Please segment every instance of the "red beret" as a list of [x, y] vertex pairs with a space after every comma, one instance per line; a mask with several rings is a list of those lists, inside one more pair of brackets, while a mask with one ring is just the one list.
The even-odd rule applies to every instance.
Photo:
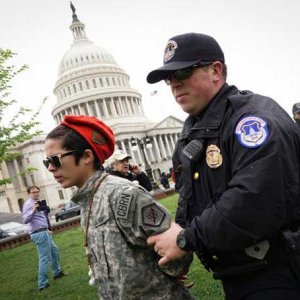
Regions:
[[81, 116], [71, 115], [66, 115], [61, 123], [61, 125], [67, 126], [75, 131], [85, 139], [94, 151], [97, 156], [102, 164], [109, 157], [113, 154], [114, 150], [115, 143], [115, 139], [114, 135], [112, 131], [108, 126], [98, 119], [96, 117], [80, 115]]

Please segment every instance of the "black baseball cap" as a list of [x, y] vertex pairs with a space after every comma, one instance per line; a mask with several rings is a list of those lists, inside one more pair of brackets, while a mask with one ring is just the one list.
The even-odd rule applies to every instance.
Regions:
[[299, 103], [295, 103], [293, 106], [292, 110], [293, 114], [299, 113], [300, 111], [300, 101]]
[[209, 61], [218, 61], [225, 62], [224, 54], [221, 48], [215, 39], [210, 36], [204, 34], [196, 33], [185, 33], [187, 34], [178, 35], [171, 38], [168, 42], [164, 52], [164, 65], [161, 67], [150, 72], [147, 77], [147, 82], [151, 84], [166, 79], [169, 73], [173, 71], [183, 69], [194, 65], [203, 63], [204, 64]]

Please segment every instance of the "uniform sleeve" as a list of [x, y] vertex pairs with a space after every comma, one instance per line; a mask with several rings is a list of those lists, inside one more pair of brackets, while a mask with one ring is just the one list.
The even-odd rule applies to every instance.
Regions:
[[258, 147], [249, 147], [246, 140], [238, 140], [244, 138], [233, 134], [236, 125], [232, 125], [232, 130], [223, 137], [223, 143], [227, 146], [226, 152], [231, 163], [231, 177], [228, 182], [226, 190], [215, 200], [213, 205], [203, 211], [202, 216], [195, 217], [190, 227], [186, 232], [186, 237], [196, 250], [201, 251], [205, 247], [212, 250], [230, 251], [236, 249], [242, 249], [274, 236], [284, 224], [291, 222], [293, 207], [297, 207], [296, 203], [299, 190], [299, 142], [295, 137], [294, 130], [289, 119], [274, 111], [272, 116], [265, 115], [264, 119], [267, 124], [267, 135]]
[[112, 203], [114, 216], [119, 227], [122, 231], [125, 237], [129, 243], [147, 248], [147, 243], [146, 241], [149, 236], [160, 233], [166, 230], [170, 227], [171, 217], [167, 209], [156, 201], [154, 199], [150, 194], [137, 186], [129, 185], [124, 187], [115, 194]]
[[[135, 186], [129, 186], [123, 188], [120, 194], [117, 193], [113, 200], [113, 212], [118, 225], [128, 243], [132, 244], [132, 245], [144, 248], [148, 248], [147, 241], [146, 241], [149, 236], [161, 233], [168, 229], [171, 223], [171, 216], [167, 209], [156, 201], [152, 196], [152, 195]], [[170, 276], [175, 277], [187, 272], [192, 261], [192, 252], [182, 258], [159, 268], [164, 272]], [[157, 260], [159, 260], [159, 256], [157, 256]]]

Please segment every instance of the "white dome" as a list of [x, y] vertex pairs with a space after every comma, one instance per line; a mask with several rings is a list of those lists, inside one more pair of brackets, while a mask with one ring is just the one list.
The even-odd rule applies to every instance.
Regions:
[[116, 61], [112, 55], [102, 48], [93, 44], [92, 42], [86, 39], [79, 41], [75, 42], [71, 47], [64, 55], [59, 65], [58, 75], [60, 76], [67, 71], [79, 67], [90, 65], [94, 65], [98, 63], [101, 64], [110, 64], [117, 65]]

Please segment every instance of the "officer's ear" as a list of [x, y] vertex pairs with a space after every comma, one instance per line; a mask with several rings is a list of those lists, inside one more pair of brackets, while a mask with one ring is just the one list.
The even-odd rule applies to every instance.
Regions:
[[214, 82], [217, 82], [221, 80], [222, 78], [223, 80], [223, 68], [224, 68], [223, 64], [219, 61], [215, 61], [211, 66], [210, 64], [210, 69], [211, 67], [213, 77], [212, 77]]

